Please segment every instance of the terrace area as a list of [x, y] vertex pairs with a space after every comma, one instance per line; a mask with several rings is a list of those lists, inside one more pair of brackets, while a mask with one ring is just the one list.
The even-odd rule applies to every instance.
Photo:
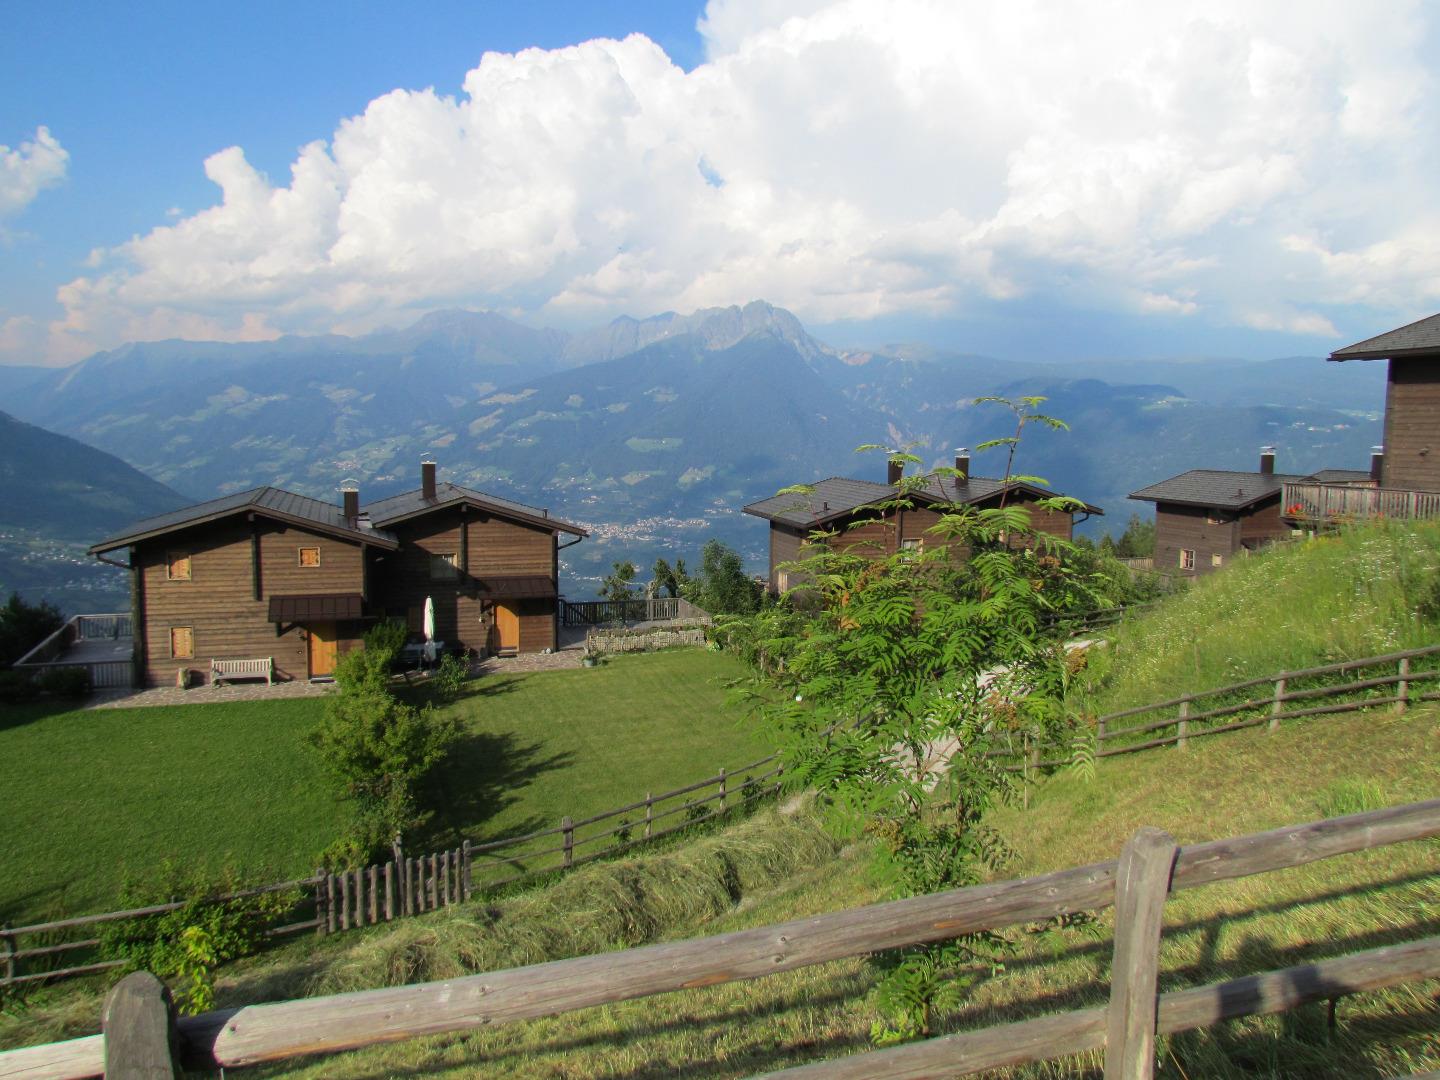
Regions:
[[1299, 525], [1339, 524], [1350, 521], [1384, 518], [1405, 520], [1440, 518], [1440, 492], [1417, 491], [1356, 484], [1326, 484], [1309, 481], [1283, 483], [1281, 505], [1283, 517]]
[[91, 686], [95, 689], [130, 688], [133, 683], [133, 628], [129, 613], [74, 615], [61, 627], [14, 663], [15, 669], [38, 674], [45, 670], [72, 667], [85, 668], [89, 673]]

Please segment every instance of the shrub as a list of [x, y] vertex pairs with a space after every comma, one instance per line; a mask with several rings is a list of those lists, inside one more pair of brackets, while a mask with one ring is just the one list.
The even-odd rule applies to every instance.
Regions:
[[17, 671], [3, 670], [0, 674], [0, 704], [17, 704], [32, 700], [37, 696], [39, 689], [26, 674]]
[[120, 905], [127, 909], [177, 901], [182, 905], [173, 911], [104, 925], [100, 933], [100, 951], [105, 958], [125, 961], [125, 970], [146, 970], [163, 979], [180, 979], [178, 1002], [182, 1011], [193, 1014], [214, 1006], [213, 971], [218, 965], [255, 952], [263, 941], [266, 928], [295, 905], [299, 895], [285, 891], [238, 897], [230, 896], [244, 887], [232, 867], [211, 878], [167, 861], [149, 885], [126, 880], [120, 892]]
[[36, 681], [40, 690], [57, 697], [72, 698], [84, 697], [91, 692], [91, 682], [88, 670], [80, 667], [47, 668], [41, 672]]
[[59, 609], [46, 602], [30, 604], [13, 592], [6, 603], [0, 607], [0, 667], [8, 667], [64, 624], [64, 618]]

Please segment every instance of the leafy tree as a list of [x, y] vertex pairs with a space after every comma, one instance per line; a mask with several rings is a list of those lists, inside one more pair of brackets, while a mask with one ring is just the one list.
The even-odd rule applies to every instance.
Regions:
[[[1011, 794], [1016, 783], [989, 750], [1021, 750], [1027, 743], [1067, 741], [1071, 724], [1062, 702], [1071, 669], [1062, 646], [1045, 633], [1048, 613], [1099, 605], [1095, 584], [1068, 568], [1074, 544], [1034, 532], [1024, 504], [985, 509], [953, 504], [942, 509], [936, 544], [878, 559], [821, 545], [791, 569], [805, 575], [819, 603], [811, 613], [766, 613], [745, 629], [724, 619], [719, 634], [757, 663], [756, 708], [778, 735], [790, 785], [816, 790], [838, 826], [876, 837], [880, 872], [896, 897], [973, 884], [1009, 855], [1005, 841], [984, 822], [988, 809]], [[898, 950], [883, 957], [877, 1001], [889, 1019], [872, 1032], [877, 1041], [888, 1042], [929, 1031], [932, 1013], [954, 1002], [967, 985], [1001, 963], [1002, 941], [993, 934], [971, 935], [947, 942]], [[1036, 417], [1051, 427], [1061, 423], [1033, 412], [1042, 399], [1020, 399], [1017, 433]], [[891, 507], [902, 510], [924, 478], [902, 479]], [[1074, 510], [1075, 501], [1053, 497], [1039, 502], [1044, 509]], [[1007, 478], [1018, 446], [1018, 436], [989, 444], [1008, 447]], [[968, 560], [952, 561], [949, 545], [969, 548]], [[913, 464], [913, 455], [890, 453], [891, 459]]]
[[703, 546], [700, 571], [686, 597], [712, 615], [727, 614], [748, 614], [757, 610], [761, 604], [764, 589], [744, 572], [742, 559], [738, 553], [718, 539], [712, 538]]
[[1155, 549], [1156, 527], [1153, 521], [1145, 521], [1137, 514], [1132, 514], [1124, 532], [1115, 546], [1115, 554], [1120, 558], [1142, 558], [1153, 557]]
[[673, 567], [663, 558], [657, 558], [652, 569], [654, 595], [660, 596], [662, 589], [668, 597], [679, 597], [692, 584], [687, 572], [684, 560], [677, 558]]
[[404, 637], [404, 626], [382, 623], [366, 635], [364, 648], [347, 653], [336, 661], [335, 677], [339, 692], [326, 701], [322, 723], [310, 739], [321, 755], [325, 769], [352, 805], [351, 833], [328, 853], [330, 862], [359, 863], [386, 846], [393, 837], [418, 827], [429, 817], [419, 806], [418, 794], [421, 783], [446, 756], [462, 733], [458, 720], [427, 705], [423, 708], [398, 698], [393, 689], [389, 671]]
[[58, 608], [47, 602], [32, 604], [21, 598], [18, 593], [12, 592], [6, 604], [0, 608], [0, 667], [7, 668], [49, 635], [64, 625], [64, 617]]
[[618, 601], [633, 599], [635, 595], [635, 590], [632, 584], [637, 574], [637, 568], [634, 563], [627, 560], [612, 563], [612, 572], [603, 579], [599, 597], [605, 600]]

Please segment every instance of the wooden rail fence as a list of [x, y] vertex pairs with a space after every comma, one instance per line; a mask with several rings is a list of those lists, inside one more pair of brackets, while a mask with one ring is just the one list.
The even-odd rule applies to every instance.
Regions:
[[[1411, 703], [1440, 700], [1440, 691], [1425, 688], [1440, 678], [1440, 644], [1258, 678], [1103, 715], [1096, 719], [1096, 758], [1173, 745], [1184, 750], [1191, 740], [1261, 725], [1275, 731], [1283, 721], [1388, 706], [1402, 714]], [[1021, 772], [1070, 765], [1075, 759], [1073, 747], [1025, 745], [987, 751], [993, 756], [1020, 758], [1006, 769]], [[1356, 674], [1367, 676], [1336, 682], [1332, 679]], [[1433, 659], [1437, 667], [1416, 666]], [[1312, 704], [1334, 697], [1342, 700]]]
[[[227, 1009], [178, 1021], [179, 1057], [190, 1067], [227, 1069], [421, 1036], [468, 1030], [680, 990], [751, 979], [854, 956], [1115, 906], [1117, 912], [1109, 1008], [1084, 1010], [967, 1032], [782, 1071], [772, 1076], [866, 1079], [952, 1076], [1105, 1048], [1107, 1080], [1143, 1080], [1154, 1075], [1154, 1036], [1412, 981], [1440, 977], [1440, 938], [1433, 937], [1207, 986], [1157, 996], [1156, 980], [1163, 900], [1174, 891], [1294, 867], [1329, 857], [1440, 835], [1440, 800], [1434, 800], [1182, 847], [1158, 830], [1142, 829], [1126, 845], [1118, 860], [827, 914], [766, 927], [429, 983]], [[65, 1080], [101, 1075], [114, 1032], [0, 1054], [0, 1078], [40, 1075]], [[165, 1031], [152, 1006], [149, 1031]]]
[[[577, 867], [752, 807], [780, 790], [781, 766], [773, 755], [728, 772], [724, 769], [699, 781], [584, 818], [564, 817], [558, 826], [486, 843], [465, 842], [453, 849], [410, 858], [397, 843], [392, 859], [384, 863], [335, 873], [319, 870], [310, 877], [271, 884], [216, 898], [227, 899], [293, 890], [298, 898], [289, 921], [268, 931], [273, 938], [308, 932], [327, 934], [423, 914], [470, 899], [473, 895]], [[17, 927], [0, 926], [0, 987], [95, 974], [122, 966], [124, 961], [99, 959], [96, 926], [128, 919], [143, 919], [179, 909], [184, 903], [177, 901], [124, 910], [61, 919]]]

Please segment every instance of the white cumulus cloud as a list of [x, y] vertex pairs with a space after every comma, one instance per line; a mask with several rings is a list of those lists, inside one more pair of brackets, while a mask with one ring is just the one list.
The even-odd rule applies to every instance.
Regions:
[[1340, 0], [1062, 5], [1034, 0], [810, 0], [712, 0], [701, 23], [707, 60], [687, 74], [645, 36], [483, 57], [455, 94], [396, 89], [338, 124], [331, 140], [302, 148], [285, 183], [262, 176], [235, 146], [204, 162], [220, 201], [107, 252], [100, 265], [60, 290], [66, 314], [50, 331], [70, 349], [143, 336], [257, 337], [291, 331], [357, 330], [444, 305], [486, 306], [575, 321], [767, 298], [817, 322], [901, 313], [958, 314], [1000, 298], [1050, 295], [1096, 309], [1328, 335], [1335, 331], [1320, 307], [1357, 303], [1408, 313], [1440, 301], [1435, 83], [1421, 50], [1432, 9], [1414, 0], [1371, 6]]
[[43, 125], [37, 129], [33, 140], [22, 142], [15, 150], [0, 143], [0, 218], [17, 214], [28, 206], [42, 190], [59, 183], [65, 176], [69, 154]]

